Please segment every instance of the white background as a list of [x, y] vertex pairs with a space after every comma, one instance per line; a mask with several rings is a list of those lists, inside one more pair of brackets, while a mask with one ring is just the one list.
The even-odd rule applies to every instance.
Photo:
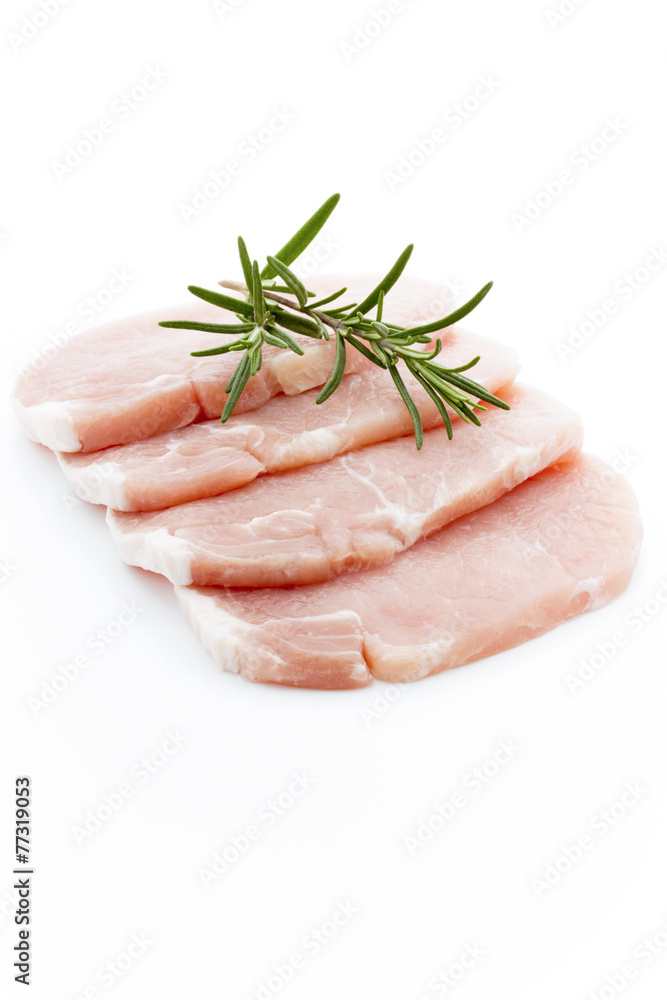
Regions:
[[[99, 314], [99, 321], [184, 300], [187, 283], [207, 284], [236, 271], [234, 243], [241, 231], [255, 254], [271, 252], [334, 190], [344, 197], [326, 232], [335, 245], [323, 270], [380, 270], [414, 239], [412, 273], [457, 286], [459, 300], [493, 277], [496, 287], [468, 325], [515, 345], [524, 360], [523, 376], [578, 408], [585, 416], [588, 449], [620, 465], [641, 497], [646, 543], [632, 587], [611, 606], [508, 653], [404, 688], [325, 693], [257, 687], [217, 671], [181, 618], [167, 581], [121, 565], [98, 509], [74, 502], [50, 453], [24, 439], [7, 403], [3, 403], [2, 598], [4, 607], [0, 861], [0, 977], [2, 996], [25, 995], [12, 981], [12, 793], [15, 774], [31, 774], [34, 788], [34, 986], [35, 1000], [75, 997], [330, 998], [521, 1000], [627, 996], [633, 1000], [662, 999], [667, 984], [665, 642], [664, 409], [666, 265], [640, 272], [636, 292], [625, 282], [652, 253], [665, 247], [664, 12], [656, 1], [580, 0], [560, 21], [536, 0], [406, 1], [381, 31], [363, 28], [386, 3], [236, 0], [236, 4], [155, 0], [71, 0], [46, 20], [32, 0], [5, 0], [2, 11], [2, 398], [6, 400], [18, 368], [70, 322], [83, 327], [88, 296], [99, 305], [115, 268], [132, 277]], [[199, 871], [253, 823], [262, 836], [206, 890]], [[410, 852], [406, 840], [460, 789], [466, 802], [424, 848]], [[242, 171], [187, 223], [181, 207], [232, 158]], [[75, 828], [128, 780], [133, 794], [95, 834], [77, 844]], [[46, 710], [32, 711], [29, 703], [80, 653], [92, 662]], [[114, 621], [125, 601], [143, 610], [103, 654], [92, 653], [88, 638]], [[521, 748], [476, 795], [465, 775], [491, 758], [502, 739]], [[91, 154], [67, 172], [57, 169], [68, 151], [106, 116], [114, 128]], [[266, 803], [287, 791], [296, 772], [313, 783], [271, 826], [257, 818]], [[439, 126], [447, 138], [401, 183], [387, 175]], [[620, 629], [629, 639], [613, 656], [598, 655], [593, 678], [572, 693], [566, 680]], [[587, 833], [593, 846], [547, 890], [536, 887], [565, 849]], [[269, 124], [276, 108], [294, 117], [250, 162], [242, 144]], [[606, 834], [597, 815], [620, 798], [626, 782], [638, 782], [642, 794]], [[610, 297], [617, 309], [564, 358], [557, 350]], [[136, 774], [172, 731], [188, 739], [145, 783]], [[335, 916], [341, 902], [357, 911], [319, 951], [303, 939]], [[97, 971], [125, 955], [134, 933], [152, 942], [119, 978]], [[117, 109], [150, 68], [166, 78], [129, 113]], [[298, 953], [306, 962], [280, 990], [264, 994], [259, 987]], [[444, 978], [467, 946], [484, 953], [451, 989]], [[615, 141], [596, 142], [609, 118], [617, 122]], [[573, 180], [558, 196], [553, 181], [566, 168]], [[481, 77], [491, 81], [487, 99], [474, 96]], [[531, 223], [518, 219], [541, 191]], [[640, 627], [629, 625], [635, 609], [649, 608]], [[645, 938], [657, 941], [655, 956], [641, 949]], [[612, 979], [629, 962], [637, 975]]]

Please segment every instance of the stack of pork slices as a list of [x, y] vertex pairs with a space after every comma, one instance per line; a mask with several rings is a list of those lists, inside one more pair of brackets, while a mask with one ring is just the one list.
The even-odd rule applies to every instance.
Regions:
[[[333, 343], [299, 337], [304, 357], [267, 346], [263, 367], [247, 386], [230, 421], [220, 424], [225, 385], [237, 360], [233, 354], [195, 360], [189, 352], [219, 345], [218, 335], [159, 328], [158, 319], [220, 320], [217, 307], [199, 302], [110, 324], [72, 338], [41, 370], [27, 369], [17, 382], [12, 402], [28, 437], [56, 451], [62, 469], [78, 496], [108, 507], [107, 522], [125, 561], [172, 580], [185, 616], [219, 666], [254, 681], [328, 689], [361, 687], [376, 678], [396, 682], [418, 679], [509, 648], [612, 600], [627, 586], [638, 558], [642, 528], [631, 487], [600, 460], [581, 454], [582, 428], [578, 415], [534, 387], [515, 383], [519, 360], [509, 347], [455, 327], [446, 331], [440, 363], [454, 368], [481, 354], [473, 378], [511, 404], [509, 412], [490, 406], [479, 428], [456, 420], [450, 442], [434, 403], [406, 372], [426, 430], [422, 451], [416, 451], [409, 413], [385, 373], [351, 350], [345, 379], [324, 405], [314, 402], [333, 365]], [[384, 312], [391, 322], [408, 327], [423, 322], [439, 290], [426, 281], [404, 278], [389, 294]], [[365, 295], [378, 279], [331, 277], [309, 282], [320, 297], [342, 286]]]

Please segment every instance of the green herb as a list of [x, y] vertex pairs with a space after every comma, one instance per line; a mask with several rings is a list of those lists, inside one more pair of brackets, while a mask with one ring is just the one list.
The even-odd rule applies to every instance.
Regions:
[[[261, 272], [257, 260], [251, 260], [242, 237], [237, 241], [244, 282], [220, 281], [221, 287], [245, 293], [244, 300], [191, 285], [190, 293], [235, 315], [238, 323], [213, 324], [184, 321], [160, 322], [163, 327], [237, 335], [235, 339], [220, 347], [190, 352], [197, 358], [242, 350], [243, 355], [225, 390], [228, 396], [221, 418], [223, 423], [229, 419], [249, 379], [261, 369], [263, 344], [305, 354], [293, 334], [328, 340], [333, 332], [336, 346], [333, 372], [315, 400], [321, 405], [338, 389], [345, 372], [347, 346], [352, 347], [389, 374], [413, 421], [417, 449], [423, 445], [423, 430], [419, 412], [399, 369], [401, 363], [437, 406], [448, 434], [452, 438], [452, 424], [448, 407], [465, 422], [481, 425], [475, 410], [485, 410], [484, 402], [508, 410], [509, 405], [463, 374], [478, 363], [479, 357], [453, 370], [435, 362], [443, 346], [439, 338], [431, 351], [413, 346], [431, 343], [433, 335], [461, 320], [480, 303], [492, 287], [491, 281], [466, 303], [442, 319], [412, 328], [405, 328], [383, 321], [385, 299], [404, 271], [414, 246], [407, 246], [386, 275], [362, 302], [323, 309], [344, 296], [346, 287], [316, 302], [308, 301], [315, 296], [289, 267], [314, 239], [341, 198], [337, 194], [328, 199], [275, 256], [269, 256]], [[367, 317], [376, 308], [375, 320]]]

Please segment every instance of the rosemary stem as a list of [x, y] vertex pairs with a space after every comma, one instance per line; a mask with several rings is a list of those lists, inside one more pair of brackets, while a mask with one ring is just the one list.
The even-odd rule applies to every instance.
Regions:
[[[333, 318], [326, 313], [318, 310], [306, 307], [301, 307], [298, 302], [288, 299], [283, 296], [268, 289], [263, 290], [264, 297], [276, 302], [283, 306], [304, 314], [308, 316], [317, 317], [323, 324], [327, 325], [344, 336], [347, 332], [347, 326], [344, 321]], [[247, 293], [248, 290], [245, 284], [237, 282], [225, 280], [221, 280], [218, 284], [222, 287]], [[363, 336], [361, 331], [356, 332]]]

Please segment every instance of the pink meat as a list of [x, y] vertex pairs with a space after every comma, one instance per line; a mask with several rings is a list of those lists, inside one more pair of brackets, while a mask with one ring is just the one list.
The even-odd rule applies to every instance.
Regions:
[[505, 650], [546, 632], [570, 618], [605, 605], [626, 588], [638, 557], [642, 531], [635, 497], [629, 485], [598, 459], [582, 456], [575, 461], [550, 468], [484, 508], [455, 521], [380, 568], [342, 576], [326, 583], [296, 588], [233, 591], [179, 586], [176, 593], [187, 618], [219, 666], [252, 680], [316, 688], [346, 688], [363, 686], [375, 678], [396, 682], [414, 680]]
[[108, 512], [108, 523], [125, 561], [163, 574], [176, 584], [210, 586], [261, 587], [320, 582], [351, 569], [364, 569], [389, 562], [395, 555], [456, 518], [489, 503], [559, 459], [576, 454], [581, 447], [582, 429], [579, 416], [536, 389], [518, 386], [506, 394], [512, 411], [492, 408], [482, 416], [483, 427], [460, 423], [450, 442], [443, 427], [427, 432], [421, 453], [416, 450], [413, 438], [405, 437], [369, 446], [321, 464], [263, 478], [232, 492], [156, 512], [136, 513]]
[[[194, 298], [190, 303], [116, 321], [78, 335], [64, 345], [53, 359], [29, 366], [18, 379], [13, 392], [13, 405], [28, 437], [60, 452], [88, 452], [114, 445], [145, 439], [201, 420], [220, 416], [226, 402], [225, 386], [239, 359], [235, 354], [193, 359], [189, 351], [218, 346], [225, 341], [217, 334], [159, 328], [158, 320], [190, 319], [201, 322], [229, 323], [231, 314]], [[323, 384], [331, 373], [334, 343], [297, 336], [306, 354], [302, 358], [289, 351], [266, 346], [263, 368], [249, 382], [237, 406], [238, 412], [254, 409], [279, 392], [293, 395]], [[432, 283], [406, 277], [391, 291], [386, 304], [388, 320], [400, 325], [415, 325], [438, 299], [438, 290]], [[348, 283], [347, 301], [360, 300], [379, 278], [371, 275], [351, 279], [335, 276], [310, 280], [311, 290], [324, 295]], [[347, 371], [361, 371], [371, 364], [356, 351], [349, 351]]]
[[[258, 475], [325, 461], [336, 455], [370, 443], [410, 433], [412, 429], [411, 419], [386, 372], [372, 365], [366, 371], [348, 376], [325, 404], [316, 405], [317, 388], [294, 397], [279, 395], [249, 416], [245, 414], [234, 415], [224, 426], [217, 420], [201, 422], [144, 440], [85, 454], [58, 453], [60, 465], [78, 497], [124, 511], [150, 511], [222, 493], [254, 480]], [[490, 339], [452, 330], [440, 356], [442, 365], [456, 367], [481, 354], [481, 360], [472, 372], [475, 379], [493, 392], [513, 381], [519, 367], [516, 352]], [[441, 422], [436, 407], [422, 388], [407, 375], [427, 428]]]

